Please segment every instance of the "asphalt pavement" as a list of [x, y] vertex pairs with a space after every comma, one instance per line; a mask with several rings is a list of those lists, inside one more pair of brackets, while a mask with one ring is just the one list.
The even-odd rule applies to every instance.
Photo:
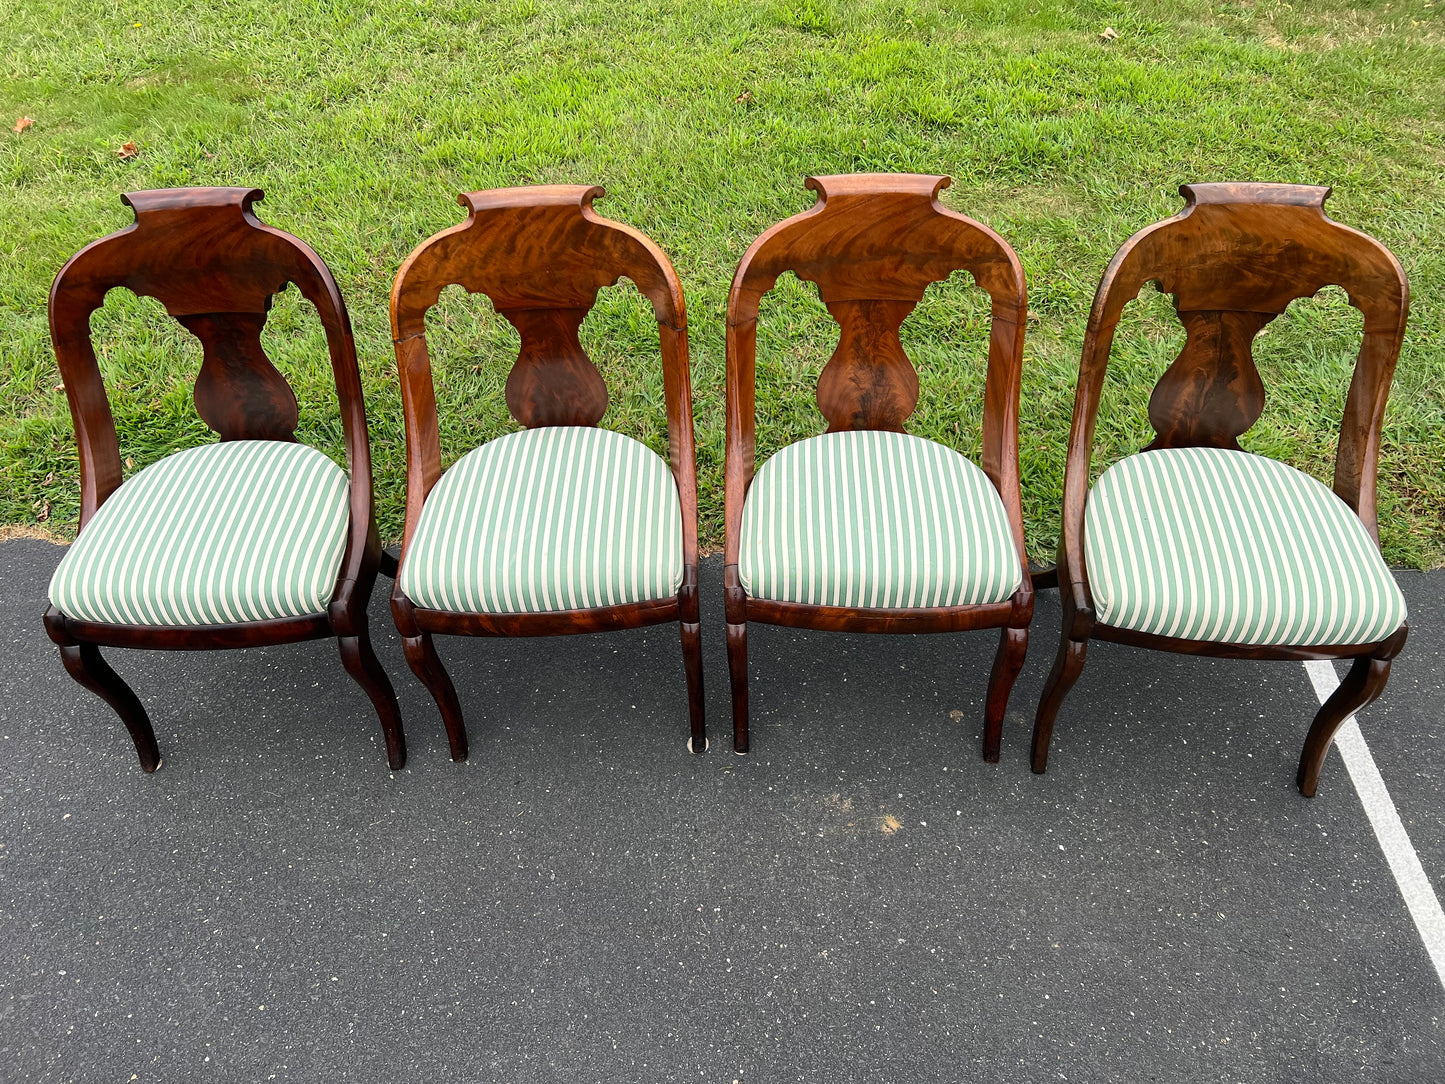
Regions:
[[[982, 701], [995, 635], [863, 636], [751, 627], [753, 754], [731, 754], [719, 559], [704, 562], [703, 595], [710, 752], [687, 753], [686, 699], [676, 627], [562, 638], [440, 641], [470, 726], [471, 760], [453, 765], [436, 708], [405, 666], [380, 583], [370, 610], [379, 653], [400, 695], [410, 749], [405, 770], [388, 772], [379, 724], [329, 642], [215, 653], [108, 652], [152, 714], [165, 765], [147, 777], [117, 717], [68, 677], [40, 625], [48, 580], [62, 550], [42, 541], [0, 543], [0, 1081], [1013, 1082], [1445, 1081], [1444, 991], [1339, 756], [1332, 751], [1315, 800], [1298, 796], [1294, 765], [1317, 700], [1302, 665], [1183, 658], [1098, 643], [1059, 720], [1046, 776], [1028, 772], [1030, 718], [1058, 636], [1057, 593], [1041, 594], [1028, 662], [1012, 696], [999, 765], [980, 760]], [[1445, 877], [1445, 574], [1400, 573], [1413, 630], [1383, 699], [1360, 715], [1361, 728], [1432, 884]]]

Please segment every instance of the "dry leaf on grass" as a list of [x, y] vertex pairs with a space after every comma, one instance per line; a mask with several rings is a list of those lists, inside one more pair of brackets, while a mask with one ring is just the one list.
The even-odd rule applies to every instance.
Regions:
[[1099, 35], [1099, 39], [1106, 42], [1116, 40], [1119, 36], [1118, 32], [1111, 27], [1106, 27]]
[[33, 119], [27, 116], [22, 116], [17, 119], [12, 130], [17, 133], [23, 132], [35, 123]]
[[749, 90], [743, 90], [735, 99], [735, 103], [746, 103], [752, 101], [753, 96]]
[[128, 141], [115, 151], [115, 153], [119, 159], [126, 159], [134, 157], [138, 155], [138, 149], [134, 141]]
[[36, 521], [40, 523], [46, 522], [50, 515], [50, 504], [48, 500], [37, 501], [33, 506], [36, 510]]

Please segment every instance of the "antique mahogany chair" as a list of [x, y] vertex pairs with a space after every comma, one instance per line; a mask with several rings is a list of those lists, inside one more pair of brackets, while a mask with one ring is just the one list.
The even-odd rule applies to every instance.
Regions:
[[[697, 581], [697, 525], [695, 459], [685, 310], [680, 283], [665, 253], [636, 229], [599, 217], [591, 206], [602, 187], [561, 185], [508, 188], [460, 195], [468, 221], [434, 235], [411, 253], [397, 274], [391, 298], [392, 325], [403, 396], [408, 455], [405, 538], [391, 605], [408, 663], [436, 700], [445, 724], [454, 761], [467, 757], [467, 737], [458, 697], [433, 645], [433, 634], [496, 636], [550, 635], [621, 629], [679, 620], [694, 753], [706, 749]], [[485, 295], [520, 334], [520, 353], [505, 382], [505, 404], [522, 429], [467, 452], [443, 474], [425, 315], [452, 283]], [[658, 324], [668, 431], [669, 461], [627, 436], [597, 427], [608, 405], [607, 387], [579, 341], [579, 327], [601, 290], [626, 276], [650, 302]]]
[[[1027, 293], [1021, 265], [1013, 250], [991, 229], [943, 207], [937, 198], [948, 177], [862, 174], [808, 178], [805, 185], [819, 194], [814, 207], [770, 228], [749, 247], [735, 274], [728, 303], [725, 594], [735, 753], [748, 752], [747, 621], [814, 629], [904, 633], [1003, 628], [986, 695], [983, 755], [996, 762], [1007, 698], [1025, 655], [1034, 597], [1024, 547], [1016, 435]], [[949, 447], [905, 433], [905, 422], [917, 404], [920, 378], [900, 343], [899, 328], [932, 283], [964, 268], [991, 298], [992, 312], [982, 426], [982, 469]], [[816, 285], [841, 334], [815, 393], [829, 431], [784, 447], [755, 471], [755, 387], [757, 323], [761, 298], [787, 269]]]
[[[1405, 602], [1379, 552], [1376, 523], [1376, 473], [1383, 414], [1406, 323], [1409, 291], [1399, 263], [1379, 242], [1324, 215], [1327, 188], [1274, 184], [1200, 184], [1180, 188], [1187, 205], [1179, 214], [1136, 233], [1115, 255], [1098, 288], [1086, 330], [1068, 451], [1058, 573], [1064, 617], [1060, 647], [1036, 714], [1032, 770], [1043, 773], [1058, 708], [1081, 671], [1091, 637], [1168, 651], [1236, 658], [1301, 660], [1351, 658], [1350, 673], [1317, 713], [1304, 745], [1296, 780], [1303, 795], [1312, 796], [1332, 737], [1345, 718], [1378, 697], [1407, 635]], [[1263, 413], [1265, 390], [1252, 358], [1252, 339], [1292, 301], [1334, 284], [1363, 315], [1363, 341], [1345, 403], [1332, 489], [1284, 464], [1241, 450], [1237, 440]], [[1147, 415], [1157, 436], [1146, 449], [1111, 466], [1089, 489], [1091, 445], [1109, 353], [1121, 311], [1149, 280], [1171, 295], [1187, 336], [1183, 349], [1152, 392]]]
[[[55, 280], [48, 305], [52, 338], [77, 434], [82, 488], [78, 536], [53, 576], [44, 624], [72, 677], [110, 704], [130, 731], [145, 772], [161, 764], [154, 733], [140, 701], [103, 659], [100, 646], [192, 650], [277, 644], [336, 636], [344, 666], [365, 691], [381, 719], [391, 768], [403, 767], [406, 747], [396, 697], [370, 643], [365, 610], [382, 555], [373, 509], [367, 424], [350, 320], [333, 277], [318, 255], [295, 237], [262, 224], [251, 211], [262, 191], [248, 188], [194, 188], [136, 192], [121, 197], [135, 211], [135, 223], [84, 248], [68, 261]], [[221, 441], [173, 453], [124, 480], [113, 416], [90, 336], [90, 317], [115, 286], [155, 299], [202, 344], [203, 358], [193, 393], [198, 413]], [[326, 334], [346, 444], [350, 475], [317, 450], [295, 442], [298, 403], [287, 381], [265, 355], [260, 339], [272, 296], [293, 282], [318, 312]]]

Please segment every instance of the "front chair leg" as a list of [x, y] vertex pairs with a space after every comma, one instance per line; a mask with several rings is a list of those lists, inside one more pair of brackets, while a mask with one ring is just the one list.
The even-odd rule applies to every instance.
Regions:
[[1056, 659], [1046, 682], [1036, 714], [1032, 745], [1031, 768], [1035, 774], [1044, 774], [1055, 720], [1065, 698], [1082, 671], [1086, 657], [1088, 641], [1071, 639], [1067, 624], [1063, 630]]
[[368, 633], [363, 625], [360, 635], [343, 635], [338, 638], [341, 659], [347, 671], [368, 695], [380, 719], [384, 733], [389, 764], [392, 770], [398, 770], [405, 765], [406, 747], [399, 706], [393, 689], [373, 650]]
[[103, 659], [97, 646], [89, 643], [60, 645], [60, 653], [67, 672], [80, 684], [106, 701], [120, 717], [132, 737], [143, 771], [150, 773], [157, 770], [161, 761], [155, 736], [146, 712], [135, 694]]
[[1025, 660], [1028, 642], [1028, 628], [1004, 627], [987, 687], [983, 749], [983, 758], [990, 763], [997, 763], [1000, 756], [1002, 726], [1010, 693]]
[[1301, 795], [1312, 798], [1316, 793], [1321, 769], [1336, 732], [1350, 716], [1376, 699], [1386, 687], [1391, 667], [1391, 660], [1362, 656], [1355, 659], [1348, 674], [1317, 712], [1306, 739], [1299, 763], [1297, 782]]
[[727, 650], [730, 675], [734, 736], [734, 753], [745, 754], [749, 751], [749, 716], [747, 662], [747, 623], [728, 623], [726, 627]]
[[704, 706], [703, 665], [700, 622], [680, 622], [681, 640], [688, 695], [691, 733], [689, 744], [690, 751], [697, 755], [707, 749]]
[[466, 761], [468, 754], [468, 738], [457, 694], [436, 650], [431, 634], [419, 630], [417, 636], [403, 636], [404, 655], [412, 671], [432, 695], [441, 713], [448, 737], [451, 759], [455, 762]]

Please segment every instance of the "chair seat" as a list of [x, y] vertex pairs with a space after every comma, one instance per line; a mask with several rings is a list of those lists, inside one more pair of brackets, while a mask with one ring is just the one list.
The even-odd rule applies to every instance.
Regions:
[[239, 440], [197, 447], [172, 454], [136, 473], [107, 498], [63, 557], [50, 583], [50, 601], [69, 617], [100, 623], [157, 626], [228, 624], [324, 613], [334, 594], [349, 525], [349, 485], [346, 473], [322, 453], [305, 445], [276, 441]]
[[675, 597], [683, 578], [682, 515], [676, 484], [667, 463], [643, 444], [624, 435], [599, 428], [570, 426], [529, 429], [497, 438], [467, 453], [445, 472], [429, 494], [399, 572], [402, 589], [416, 606], [462, 613], [525, 613], [596, 608]]
[[748, 596], [776, 601], [859, 608], [923, 608], [995, 603], [1009, 599], [1021, 584], [1022, 564], [1001, 498], [988, 477], [967, 458], [940, 444], [904, 433], [862, 430], [824, 434], [788, 445], [769, 458], [757, 472], [745, 501], [738, 572]]
[[1325, 485], [1284, 464], [1243, 451], [1184, 447], [1139, 453], [1109, 467], [1089, 495], [1085, 515], [1085, 560], [1097, 615], [1107, 625], [1160, 635], [1232, 644], [1309, 646], [1371, 644], [1392, 635], [1406, 619], [1406, 604], [1378, 549], [1355, 513]]

